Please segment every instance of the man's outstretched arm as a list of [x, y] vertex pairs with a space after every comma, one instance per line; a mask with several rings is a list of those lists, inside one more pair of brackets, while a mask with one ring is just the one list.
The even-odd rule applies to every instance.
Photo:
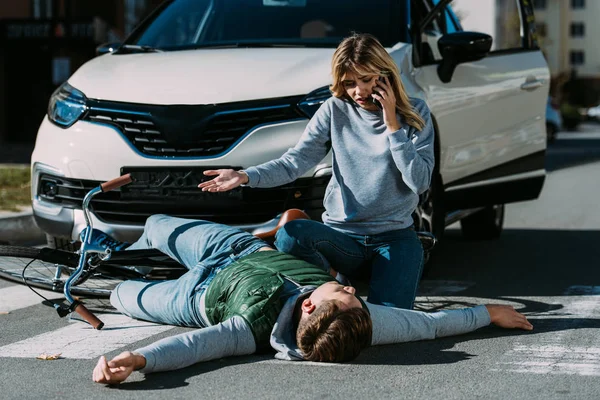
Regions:
[[376, 345], [398, 343], [430, 339], [467, 333], [488, 325], [491, 323], [504, 328], [518, 328], [532, 331], [533, 327], [528, 321], [525, 316], [515, 311], [513, 307], [502, 305], [485, 305], [457, 310], [447, 310], [431, 313], [380, 306], [367, 303], [373, 322], [373, 335], [372, 344]]
[[122, 382], [135, 370], [145, 373], [179, 369], [200, 362], [212, 360], [230, 356], [253, 354], [256, 350], [256, 345], [252, 332], [243, 319], [239, 317], [233, 317], [225, 322], [206, 328], [196, 330], [163, 339], [133, 352], [126, 351], [109, 361], [101, 356], [93, 372], [93, 378], [95, 382], [112, 384]]

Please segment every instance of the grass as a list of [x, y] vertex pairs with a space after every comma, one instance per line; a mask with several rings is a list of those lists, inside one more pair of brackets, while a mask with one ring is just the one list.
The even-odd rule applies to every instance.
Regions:
[[31, 204], [31, 199], [30, 174], [30, 170], [29, 166], [17, 166], [11, 167], [0, 168], [0, 211], [19, 211]]

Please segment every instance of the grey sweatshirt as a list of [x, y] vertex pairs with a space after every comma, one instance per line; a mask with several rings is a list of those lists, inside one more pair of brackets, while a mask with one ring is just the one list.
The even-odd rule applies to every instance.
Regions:
[[434, 132], [429, 110], [425, 102], [414, 97], [410, 103], [426, 122], [424, 129], [419, 131], [408, 125], [397, 115], [402, 128], [394, 132], [389, 132], [383, 120], [383, 111], [366, 111], [353, 102], [332, 97], [322, 105], [308, 124], [298, 143], [279, 158], [245, 170], [249, 178], [248, 185], [252, 187], [274, 187], [294, 181], [320, 162], [326, 156], [331, 146], [333, 157], [333, 173], [324, 197], [325, 212], [322, 217], [324, 223], [343, 232], [368, 235], [409, 227], [413, 223], [411, 215], [418, 204], [418, 195], [429, 189], [434, 163]]
[[[200, 362], [231, 356], [253, 354], [256, 350], [255, 341], [250, 328], [241, 317], [233, 317], [219, 324], [205, 328], [194, 330], [160, 340], [148, 346], [135, 350], [146, 358], [146, 367], [139, 371], [146, 373], [179, 369]], [[466, 333], [490, 324], [490, 317], [485, 306], [480, 306], [458, 310], [450, 310], [431, 313], [388, 307], [366, 303], [373, 322], [372, 345], [381, 345], [429, 339]], [[317, 287], [311, 286], [299, 287], [288, 281], [284, 293], [288, 298], [271, 333], [271, 345], [276, 352], [275, 358], [286, 360], [303, 360], [302, 356], [296, 344], [295, 335], [295, 325], [292, 319], [293, 311], [297, 302], [313, 291]]]

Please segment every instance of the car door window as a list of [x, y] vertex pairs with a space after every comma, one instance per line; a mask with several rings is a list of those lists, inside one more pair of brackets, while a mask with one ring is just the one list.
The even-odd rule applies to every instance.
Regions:
[[[448, 4], [444, 9], [441, 14], [438, 18], [441, 24], [442, 32], [443, 34], [448, 33], [452, 33], [457, 32], [463, 30], [460, 24], [459, 20], [453, 10], [451, 4]], [[432, 6], [437, 5], [441, 0], [430, 0]]]
[[[427, 27], [423, 29], [420, 36], [421, 44], [421, 64], [425, 65], [439, 62], [442, 58], [437, 47], [437, 42], [441, 36], [461, 31], [469, 31], [486, 33], [492, 36], [493, 41], [490, 54], [520, 51], [526, 48], [535, 47], [535, 34], [533, 30], [533, 14], [529, 7], [521, 7], [521, 0], [507, 0], [500, 2], [496, 0], [453, 0], [443, 8]], [[422, 9], [432, 10], [441, 0], [423, 0]]]
[[[445, 22], [442, 15], [436, 15], [431, 21], [421, 32], [420, 37], [420, 59], [423, 64], [427, 64], [434, 63], [442, 59], [437, 44], [438, 39], [445, 33]], [[434, 6], [439, 0], [434, 1], [430, 0], [417, 0], [412, 2], [411, 12], [413, 21], [417, 24], [424, 19], [426, 15], [430, 13]]]
[[[462, 30], [459, 20], [453, 11], [451, 5], [446, 5], [442, 11], [432, 19], [432, 20], [423, 30], [420, 37], [421, 43], [421, 59], [423, 64], [428, 64], [438, 62], [442, 59], [437, 43], [440, 37], [447, 33], [454, 33]], [[432, 10], [441, 0], [422, 0], [417, 2], [412, 2], [416, 10], [412, 12], [419, 14], [417, 18], [422, 18]]]
[[471, 31], [489, 34], [493, 39], [491, 52], [502, 52], [520, 50], [523, 48], [522, 31], [522, 22], [520, 0], [508, 0], [500, 2], [496, 0], [452, 0], [451, 5], [453, 12], [458, 19], [464, 31]]

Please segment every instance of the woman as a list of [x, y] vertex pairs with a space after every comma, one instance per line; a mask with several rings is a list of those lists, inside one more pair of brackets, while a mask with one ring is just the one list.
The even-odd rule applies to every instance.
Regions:
[[423, 251], [413, 227], [412, 214], [418, 205], [419, 195], [428, 189], [434, 165], [434, 133], [429, 111], [424, 101], [407, 97], [397, 65], [379, 42], [371, 35], [355, 34], [343, 40], [334, 53], [332, 61], [333, 83], [330, 88], [333, 96], [323, 104], [310, 121], [297, 145], [278, 159], [240, 171], [225, 169], [205, 171], [205, 175], [216, 177], [199, 185], [203, 191], [218, 192], [230, 190], [243, 184], [253, 187], [273, 187], [291, 182], [319, 163], [331, 148], [333, 155], [333, 173], [324, 197], [323, 224], [308, 220], [292, 221], [278, 231], [276, 245], [280, 249], [328, 270], [333, 269], [347, 276], [356, 275], [360, 270], [371, 267], [371, 274], [368, 301], [372, 303], [410, 309], [413, 305], [422, 269]]

